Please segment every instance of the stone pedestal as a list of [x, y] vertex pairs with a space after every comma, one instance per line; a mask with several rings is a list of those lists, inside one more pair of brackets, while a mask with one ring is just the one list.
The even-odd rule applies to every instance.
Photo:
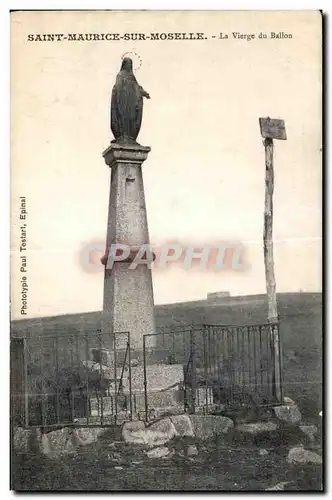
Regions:
[[[184, 405], [182, 385], [183, 385], [183, 365], [177, 365], [155, 364], [146, 366], [146, 378], [147, 402], [145, 398], [144, 373], [144, 369], [143, 365], [137, 366], [131, 368], [131, 377], [132, 375], [131, 387], [133, 398], [133, 408], [135, 413], [145, 417], [145, 404], [148, 403], [148, 412], [152, 411], [163, 414], [166, 411], [176, 410], [183, 411]], [[123, 391], [125, 395], [129, 393], [129, 379], [124, 377]]]
[[[141, 146], [135, 143], [131, 144], [121, 144], [113, 143], [102, 153], [106, 163], [111, 169], [111, 184], [109, 205], [106, 248], [109, 249], [112, 244], [124, 244], [136, 249], [142, 245], [149, 244], [149, 236], [142, 173], [142, 164], [147, 158], [150, 148]], [[130, 343], [132, 349], [142, 349], [143, 343], [143, 335], [155, 333], [154, 310], [153, 290], [151, 270], [147, 265], [142, 264], [133, 269], [129, 269], [132, 260], [122, 262], [113, 262], [113, 269], [107, 269], [107, 249], [105, 256], [104, 293], [103, 310], [109, 321], [104, 325], [105, 333], [130, 331]]]

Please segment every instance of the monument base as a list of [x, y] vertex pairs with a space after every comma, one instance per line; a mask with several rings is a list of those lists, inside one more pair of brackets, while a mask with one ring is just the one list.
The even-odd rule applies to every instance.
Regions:
[[195, 406], [195, 411], [213, 405], [213, 393], [211, 387], [198, 387], [194, 392], [188, 387], [184, 388], [184, 373], [182, 364], [168, 364], [162, 363], [146, 364], [142, 361], [143, 353], [140, 349], [132, 352], [134, 357], [129, 357], [128, 351], [122, 350], [116, 351], [116, 357], [106, 349], [95, 349], [90, 351], [94, 360], [88, 360], [83, 362], [85, 369], [89, 370], [89, 378], [95, 387], [95, 394], [89, 393], [89, 417], [99, 418], [114, 417], [123, 414], [125, 419], [132, 419], [151, 420], [164, 414], [179, 414], [185, 411], [191, 411]]

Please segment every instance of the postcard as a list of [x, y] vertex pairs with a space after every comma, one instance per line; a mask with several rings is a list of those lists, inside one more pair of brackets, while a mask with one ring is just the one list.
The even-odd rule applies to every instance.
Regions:
[[62, 11], [11, 11], [11, 305], [11, 489], [18, 491], [319, 491], [323, 490], [322, 305], [322, 74], [323, 14], [319, 11]]

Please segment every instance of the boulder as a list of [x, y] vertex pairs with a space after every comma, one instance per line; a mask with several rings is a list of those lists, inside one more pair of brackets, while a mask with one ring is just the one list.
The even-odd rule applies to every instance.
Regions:
[[116, 463], [121, 463], [123, 458], [121, 454], [117, 452], [113, 451], [112, 451], [108, 453], [107, 452], [107, 456], [108, 460], [109, 460]]
[[194, 434], [197, 438], [202, 439], [208, 439], [213, 437], [217, 435], [222, 435], [226, 434], [234, 427], [234, 423], [230, 418], [221, 416], [209, 415], [190, 415], [190, 419], [192, 426]]
[[124, 424], [122, 432], [123, 439], [128, 443], [135, 444], [141, 444], [150, 446], [150, 447], [163, 445], [168, 442], [174, 437], [178, 435], [176, 430], [170, 418], [166, 418], [154, 423], [147, 428], [145, 426], [144, 422], [139, 421], [133, 422], [128, 422]]
[[162, 446], [158, 447], [157, 447], [150, 450], [146, 453], [149, 458], [163, 458], [169, 455], [170, 454], [170, 450], [166, 447], [160, 447]]
[[75, 443], [73, 439], [73, 429], [66, 427], [51, 432], [45, 433], [41, 435], [40, 448], [41, 453], [49, 458], [54, 459], [64, 455], [70, 454], [76, 452], [76, 447]]
[[141, 436], [145, 431], [145, 425], [143, 421], [133, 421], [131, 422], [125, 422], [122, 428], [122, 437], [126, 443], [137, 444], [138, 439], [139, 441], [139, 436]]
[[148, 426], [149, 431], [156, 431], [165, 433], [170, 434], [172, 434], [172, 438], [175, 430], [174, 424], [172, 423], [171, 418], [167, 417], [166, 417], [155, 422]]
[[27, 453], [28, 451], [28, 435], [25, 429], [21, 428], [22, 427], [18, 427], [13, 430], [12, 439], [12, 449], [17, 453]]
[[299, 427], [302, 432], [308, 437], [310, 441], [314, 441], [316, 435], [318, 431], [317, 427], [314, 425], [302, 425]]
[[108, 444], [108, 448], [113, 449], [117, 449], [117, 448], [122, 446], [123, 445], [123, 441], [112, 441], [112, 442]]
[[155, 422], [152, 424], [146, 429], [150, 435], [151, 436], [153, 436], [153, 434], [160, 436], [161, 439], [165, 439], [166, 441], [164, 442], [168, 442], [175, 437], [179, 435], [178, 434], [175, 427], [173, 423], [169, 417], [167, 417]]
[[291, 424], [295, 425], [300, 423], [302, 418], [300, 411], [296, 404], [289, 398], [284, 398], [284, 400], [292, 401], [287, 403], [287, 405], [282, 405], [274, 407], [274, 412], [276, 417], [282, 422], [287, 424]]
[[178, 436], [185, 437], [194, 437], [194, 432], [193, 430], [192, 423], [188, 415], [184, 414], [183, 415], [179, 415], [171, 416], [170, 419], [172, 422], [177, 432]]
[[236, 426], [236, 430], [240, 432], [247, 433], [252, 435], [256, 435], [260, 433], [270, 432], [273, 431], [277, 430], [278, 426], [276, 423], [267, 421], [268, 422], [259, 422], [253, 423], [239, 424]]
[[99, 427], [95, 428], [91, 427], [92, 428], [78, 428], [73, 430], [73, 442], [80, 446], [83, 446], [92, 444], [96, 442], [100, 436], [104, 434], [107, 430], [107, 428]]
[[287, 405], [293, 406], [297, 406], [295, 402], [295, 401], [290, 398], [286, 396], [283, 398], [283, 402]]
[[198, 455], [198, 451], [196, 446], [194, 445], [189, 445], [187, 449], [187, 456], [189, 457], [196, 456]]
[[44, 434], [42, 434], [41, 445], [41, 452], [45, 455], [52, 459], [60, 457], [60, 456], [70, 454], [75, 452], [77, 447], [74, 439], [73, 438], [73, 429], [66, 427]]
[[23, 429], [21, 428], [15, 429], [13, 437], [13, 446], [15, 451], [19, 453], [28, 453], [41, 454], [51, 458], [57, 458], [63, 455], [75, 453], [78, 447], [88, 445], [96, 442], [101, 435], [107, 431], [107, 428], [77, 428], [63, 427], [63, 428], [48, 432], [42, 433], [39, 428]]
[[288, 464], [301, 465], [311, 463], [321, 465], [323, 461], [321, 456], [314, 452], [307, 450], [302, 446], [298, 446], [291, 449], [288, 454], [287, 459]]
[[290, 483], [288, 482], [281, 482], [270, 488], [266, 488], [265, 491], [284, 491], [286, 485]]
[[40, 452], [41, 433], [40, 429], [36, 428], [25, 429], [20, 427], [13, 429], [13, 433], [12, 446], [14, 451], [19, 454], [26, 454], [30, 453], [35, 454], [39, 454]]

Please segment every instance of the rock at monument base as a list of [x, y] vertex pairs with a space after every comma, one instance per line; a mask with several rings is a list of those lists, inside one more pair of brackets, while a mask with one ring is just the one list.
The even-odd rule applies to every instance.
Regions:
[[176, 432], [174, 428], [174, 433], [169, 434], [164, 432], [156, 431], [152, 431], [148, 429], [147, 428], [143, 437], [144, 444], [145, 444], [150, 447], [159, 446], [168, 443], [172, 438], [176, 436]]
[[185, 437], [194, 437], [194, 433], [191, 420], [190, 419], [188, 415], [182, 414], [184, 415], [179, 415], [171, 416], [170, 418], [177, 432], [178, 436]]
[[238, 424], [235, 429], [239, 432], [247, 433], [252, 435], [256, 435], [260, 433], [268, 432], [277, 430], [278, 426], [276, 423], [267, 421], [269, 422], [260, 422], [252, 423]]
[[162, 434], [169, 440], [170, 440], [178, 435], [178, 434], [174, 425], [169, 417], [167, 417], [152, 424], [146, 429], [152, 433], [158, 433]]
[[305, 449], [303, 446], [298, 446], [291, 449], [288, 454], [287, 459], [288, 464], [301, 465], [311, 463], [321, 465], [323, 462], [322, 457], [316, 453]]
[[149, 458], [162, 458], [166, 457], [170, 454], [170, 450], [166, 447], [156, 447], [146, 452], [146, 453]]
[[80, 446], [90, 445], [98, 441], [101, 435], [107, 432], [107, 428], [75, 428], [66, 427], [42, 434], [39, 428], [29, 429], [25, 429], [19, 428], [15, 429], [13, 437], [13, 448], [16, 453], [27, 453], [46, 456], [51, 459], [70, 454], [75, 453]]
[[284, 396], [283, 401], [286, 405], [291, 406], [297, 406], [294, 400], [293, 401], [290, 397]]
[[298, 428], [311, 440], [309, 441], [314, 441], [316, 435], [318, 431], [317, 427], [314, 425], [302, 425]]
[[200, 439], [208, 439], [218, 435], [222, 435], [226, 434], [234, 427], [234, 423], [230, 418], [226, 417], [210, 415], [190, 415], [190, 420], [192, 424], [193, 431], [195, 436]]
[[12, 441], [12, 449], [17, 453], [27, 453], [28, 451], [28, 444], [29, 438], [28, 434], [24, 428], [18, 427], [13, 430]]
[[107, 430], [106, 428], [99, 427], [95, 428], [78, 428], [73, 430], [73, 439], [79, 446], [83, 446], [92, 444], [96, 442], [100, 436], [104, 434]]
[[283, 405], [274, 407], [274, 412], [276, 417], [281, 421], [288, 424], [292, 424], [295, 425], [300, 423], [302, 418], [300, 411], [296, 404], [289, 404], [287, 405]]
[[26, 454], [30, 453], [35, 454], [39, 454], [40, 450], [41, 434], [40, 429], [36, 428], [26, 429], [19, 427], [13, 430], [13, 438], [12, 443], [13, 449], [16, 453], [21, 454]]
[[187, 449], [187, 455], [188, 457], [197, 456], [198, 454], [198, 450], [196, 446], [197, 445], [189, 445]]
[[266, 488], [265, 491], [284, 491], [286, 485], [290, 483], [288, 482], [281, 482], [270, 488]]
[[170, 418], [166, 418], [154, 423], [147, 428], [146, 428], [144, 423], [140, 421], [124, 423], [122, 434], [124, 441], [131, 444], [139, 444], [146, 445], [150, 447], [159, 446], [167, 443], [177, 435], [177, 432]]
[[287, 457], [287, 463], [295, 465], [303, 465], [309, 463], [320, 465], [323, 463], [323, 458], [315, 452], [307, 450], [302, 446], [296, 446], [290, 450]]
[[54, 431], [48, 433], [42, 434], [41, 441], [41, 453], [49, 458], [53, 459], [68, 454], [76, 452], [76, 447], [73, 441], [73, 430], [67, 427], [61, 429]]
[[[140, 437], [145, 431], [145, 426], [144, 422], [140, 421], [134, 421], [130, 422], [125, 422], [122, 428], [122, 436], [123, 440], [127, 443], [136, 444]], [[141, 442], [137, 443], [141, 445]]]

